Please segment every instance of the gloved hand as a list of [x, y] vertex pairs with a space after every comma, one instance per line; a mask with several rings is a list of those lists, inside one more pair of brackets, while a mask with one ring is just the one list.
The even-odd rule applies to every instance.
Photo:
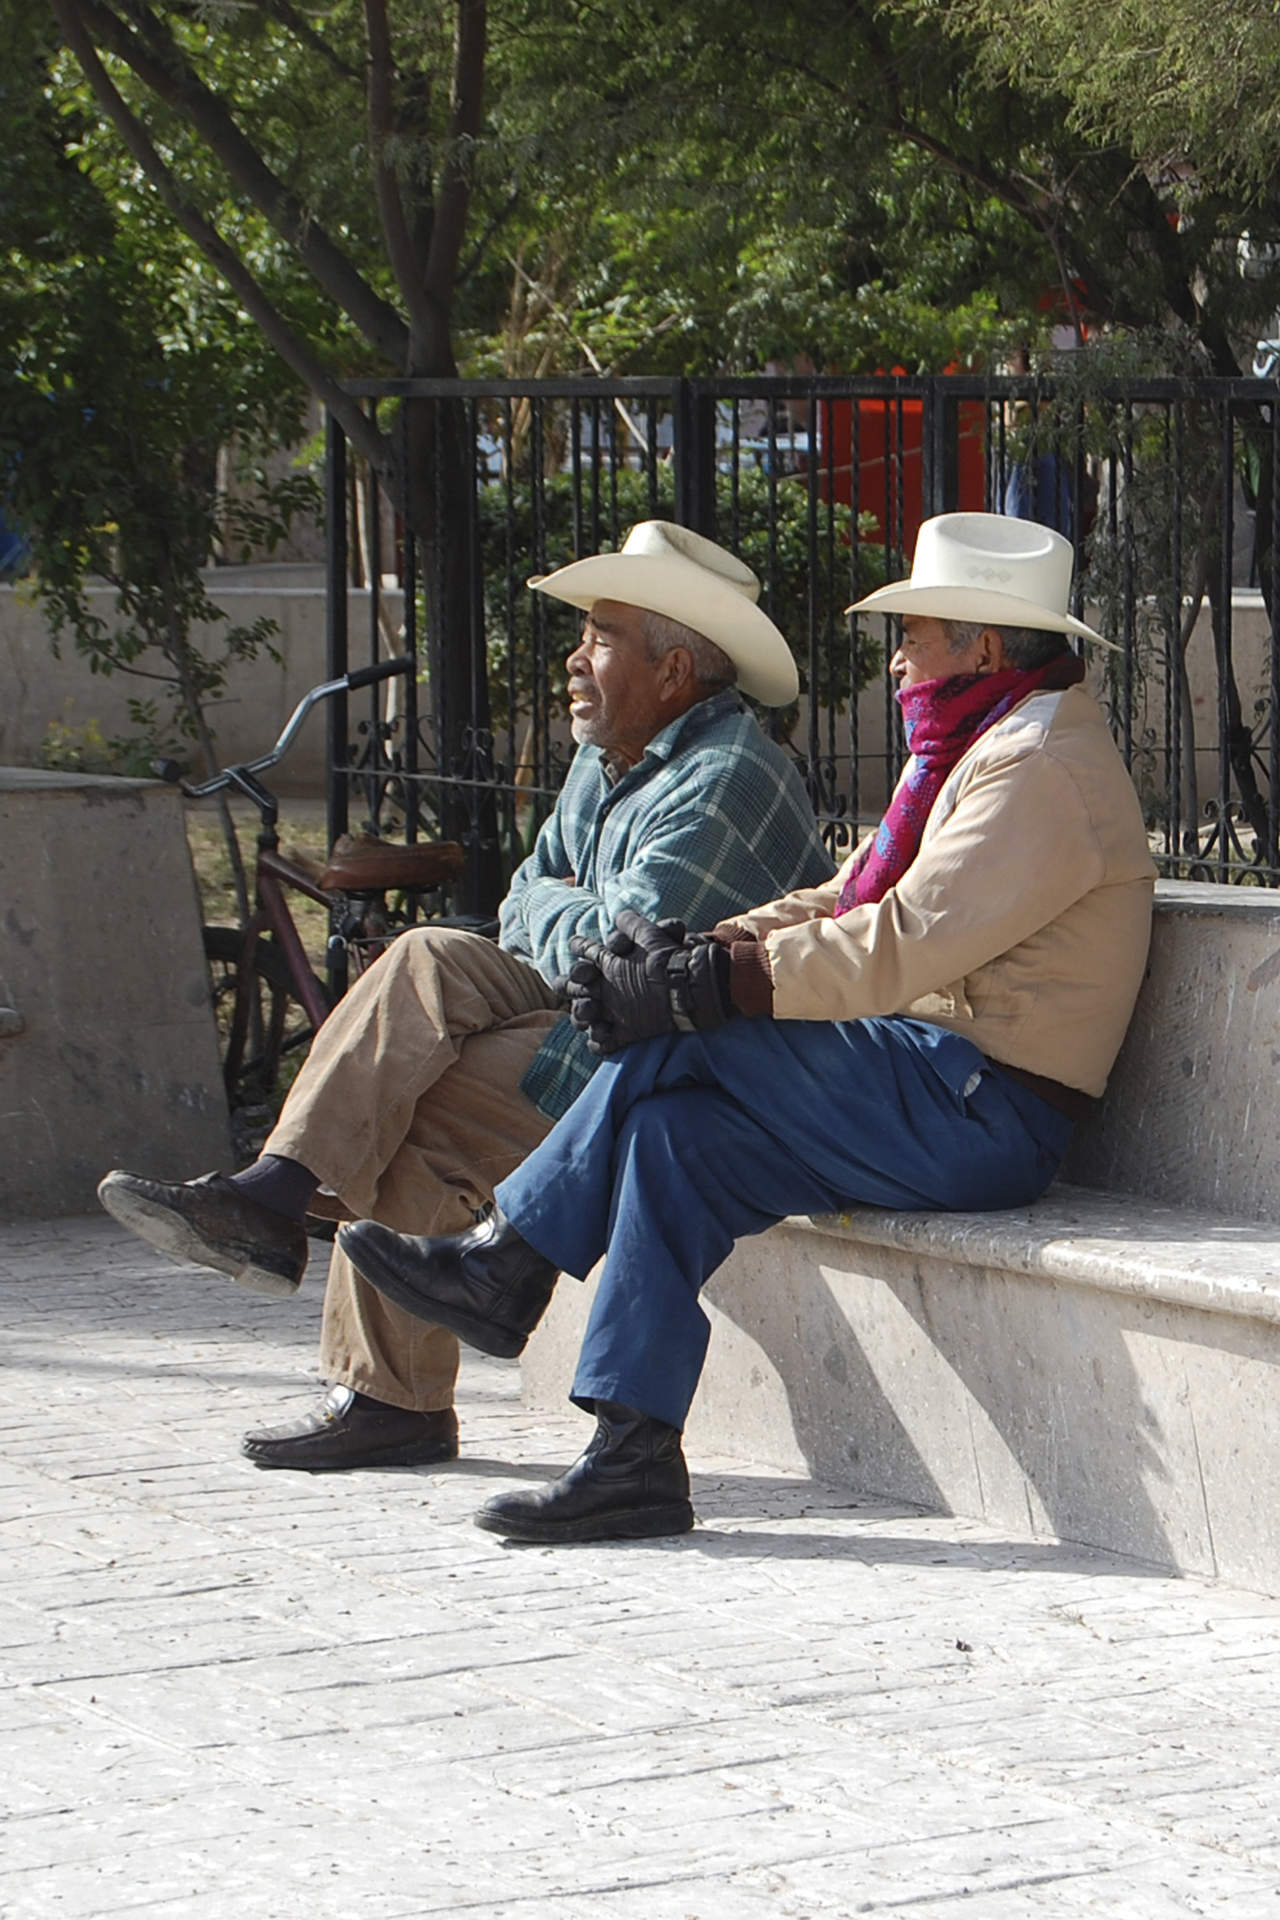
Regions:
[[686, 936], [682, 923], [671, 921], [654, 923], [630, 909], [622, 909], [612, 932], [603, 943], [574, 935], [569, 944], [576, 958], [567, 981], [571, 1020], [587, 1037], [590, 1050], [600, 1055], [675, 1030], [710, 1029], [722, 1025], [733, 1011], [729, 995], [727, 950], [705, 935]]

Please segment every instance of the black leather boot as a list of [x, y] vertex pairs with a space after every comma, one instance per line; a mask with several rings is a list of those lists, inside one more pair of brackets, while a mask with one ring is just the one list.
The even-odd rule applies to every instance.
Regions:
[[517, 1541], [542, 1543], [575, 1542], [614, 1538], [645, 1538], [686, 1533], [695, 1524], [679, 1430], [624, 1405], [596, 1400], [597, 1431], [583, 1455], [551, 1486], [531, 1492], [516, 1491], [490, 1499], [474, 1518], [477, 1526]]
[[558, 1275], [557, 1267], [525, 1242], [495, 1204], [486, 1219], [462, 1234], [436, 1237], [409, 1236], [370, 1220], [343, 1223], [338, 1232], [337, 1243], [370, 1285], [414, 1317], [444, 1327], [470, 1346], [499, 1357], [517, 1357], [549, 1303]]

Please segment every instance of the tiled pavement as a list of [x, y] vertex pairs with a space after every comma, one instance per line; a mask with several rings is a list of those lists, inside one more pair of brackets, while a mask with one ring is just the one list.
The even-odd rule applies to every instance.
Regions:
[[816, 1915], [973, 1916], [1280, 1919], [1280, 1602], [1164, 1576], [1096, 1553], [1010, 1541], [976, 1525], [850, 1497], [730, 1459], [694, 1459], [699, 1529], [679, 1542], [550, 1550], [508, 1547], [469, 1524], [487, 1492], [564, 1464], [585, 1440], [586, 1422], [525, 1415], [511, 1366], [469, 1361], [461, 1391], [466, 1457], [451, 1469], [308, 1478], [257, 1472], [236, 1453], [241, 1428], [308, 1405], [322, 1261], [296, 1303], [267, 1303], [141, 1249], [105, 1218], [0, 1228], [0, 1428], [0, 1914], [8, 1920], [62, 1916], [468, 1916], [470, 1920], [805, 1920]]

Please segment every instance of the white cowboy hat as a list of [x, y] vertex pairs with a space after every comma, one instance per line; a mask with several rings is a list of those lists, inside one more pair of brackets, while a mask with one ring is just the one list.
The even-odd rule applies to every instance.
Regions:
[[595, 555], [571, 563], [550, 574], [528, 579], [530, 587], [587, 611], [599, 599], [623, 602], [676, 619], [718, 645], [736, 665], [740, 689], [765, 705], [778, 708], [796, 699], [799, 691], [798, 669], [785, 638], [757, 604], [761, 585], [754, 573], [734, 556], [706, 538], [670, 522], [650, 520], [632, 526], [620, 551]]
[[1118, 652], [1122, 650], [1067, 611], [1073, 565], [1073, 547], [1061, 534], [1040, 524], [997, 514], [957, 511], [925, 520], [920, 526], [910, 578], [889, 583], [861, 599], [846, 612], [890, 612], [1067, 633], [1096, 642]]

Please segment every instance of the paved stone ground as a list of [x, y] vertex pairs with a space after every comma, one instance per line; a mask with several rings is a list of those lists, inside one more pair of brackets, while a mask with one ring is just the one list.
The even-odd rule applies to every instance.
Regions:
[[486, 1493], [566, 1464], [585, 1440], [586, 1422], [526, 1416], [512, 1366], [469, 1362], [461, 1390], [466, 1457], [452, 1469], [309, 1478], [257, 1472], [236, 1454], [241, 1428], [307, 1406], [322, 1262], [295, 1303], [258, 1302], [214, 1277], [170, 1265], [102, 1219], [0, 1228], [3, 1467], [0, 1473], [0, 1913], [10, 1920], [56, 1916], [462, 1916], [484, 1920], [805, 1920], [816, 1915], [1031, 1917], [1280, 1916], [1280, 1796], [1276, 1793], [1280, 1602], [1164, 1576], [1104, 1555], [1008, 1540], [972, 1524], [865, 1501], [730, 1459], [694, 1460], [699, 1529], [683, 1541], [556, 1551], [505, 1546], [469, 1523]]

